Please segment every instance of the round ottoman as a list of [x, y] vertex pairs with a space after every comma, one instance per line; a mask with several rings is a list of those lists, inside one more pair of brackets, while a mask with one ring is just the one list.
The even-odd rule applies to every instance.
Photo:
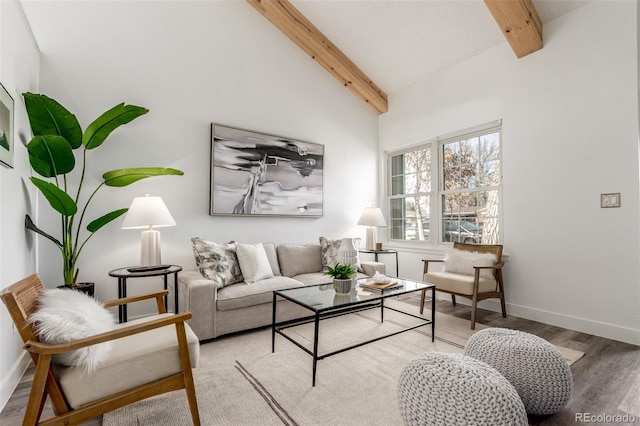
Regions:
[[398, 386], [398, 400], [401, 414], [405, 425], [431, 425], [438, 426], [460, 425], [515, 426], [528, 424], [525, 408], [515, 389], [497, 370], [478, 360], [458, 354], [430, 352], [415, 357], [406, 364], [400, 375]]
[[478, 359], [490, 365], [500, 372], [515, 388], [523, 401], [527, 413], [537, 415], [546, 415], [555, 413], [564, 408], [570, 398], [572, 390], [572, 375], [569, 366], [560, 353], [552, 344], [541, 338], [531, 334], [515, 330], [500, 328], [489, 328], [478, 332], [469, 339], [465, 347], [465, 355]]

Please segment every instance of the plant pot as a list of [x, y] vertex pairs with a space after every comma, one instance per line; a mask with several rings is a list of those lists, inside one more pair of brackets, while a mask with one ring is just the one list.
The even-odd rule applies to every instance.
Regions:
[[333, 282], [334, 289], [336, 293], [341, 294], [347, 294], [350, 292], [353, 281], [354, 280], [350, 278], [348, 279], [334, 279]]
[[64, 289], [75, 290], [83, 292], [92, 297], [94, 297], [95, 289], [95, 283], [91, 282], [85, 282], [83, 283], [75, 283], [75, 284], [71, 286], [67, 286], [63, 285], [62, 286], [58, 286], [59, 289]]

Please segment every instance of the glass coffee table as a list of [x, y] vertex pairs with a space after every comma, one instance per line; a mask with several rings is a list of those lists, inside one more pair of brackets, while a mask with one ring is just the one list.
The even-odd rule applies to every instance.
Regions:
[[[275, 338], [278, 333], [313, 357], [312, 386], [315, 386], [317, 361], [342, 352], [426, 325], [431, 325], [431, 331], [432, 343], [435, 338], [435, 285], [426, 283], [397, 278], [392, 279], [398, 282], [399, 286], [380, 291], [367, 289], [360, 286], [368, 279], [359, 279], [357, 287], [349, 293], [336, 298], [332, 284], [316, 285], [277, 291], [273, 291], [272, 322], [272, 352], [275, 352]], [[318, 353], [319, 328], [322, 320], [375, 308], [380, 308], [380, 322], [384, 322], [384, 310], [392, 310], [421, 320], [420, 322], [393, 332], [322, 354]], [[400, 310], [385, 305], [385, 299], [423, 290], [431, 290], [431, 318], [429, 319]], [[283, 298], [309, 310], [311, 315], [293, 320], [277, 322], [277, 297]], [[286, 329], [307, 323], [314, 323], [313, 349], [308, 348], [285, 333]]]

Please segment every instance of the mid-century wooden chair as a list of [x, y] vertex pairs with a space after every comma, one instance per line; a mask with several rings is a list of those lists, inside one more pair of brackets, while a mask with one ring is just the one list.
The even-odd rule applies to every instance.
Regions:
[[[200, 424], [191, 364], [197, 362], [199, 352], [198, 339], [184, 322], [191, 318], [191, 313], [167, 314], [163, 298], [168, 291], [124, 298], [104, 303], [105, 308], [155, 298], [159, 314], [119, 325], [113, 330], [64, 344], [47, 344], [39, 341], [34, 325], [29, 322], [27, 317], [38, 309], [38, 296], [45, 289], [38, 275], [34, 274], [8, 287], [0, 294], [24, 342], [24, 347], [29, 353], [35, 366], [35, 371], [23, 425], [62, 425], [77, 424], [115, 409], [152, 396], [185, 388], [194, 425]], [[110, 341], [112, 346], [109, 356], [112, 360], [103, 368], [99, 367], [95, 372], [83, 372], [79, 375], [77, 368], [56, 366], [52, 361], [53, 355], [101, 343]], [[47, 396], [50, 397], [55, 417], [39, 422]], [[140, 368], [141, 361], [147, 368]], [[175, 340], [175, 345], [166, 343]]]
[[[468, 274], [448, 272], [429, 272], [429, 264], [435, 262], [444, 262], [444, 259], [423, 259], [423, 281], [437, 285], [435, 290], [451, 294], [453, 305], [456, 306], [456, 295], [472, 300], [471, 329], [475, 329], [477, 303], [481, 300], [492, 298], [499, 298], [501, 303], [502, 316], [506, 318], [506, 310], [502, 269], [504, 264], [502, 260], [503, 245], [474, 244], [460, 243], [455, 242], [453, 248], [469, 252], [490, 253], [495, 255], [495, 264], [473, 265], [473, 270]], [[420, 311], [421, 315], [424, 309], [425, 291], [421, 295]], [[491, 270], [491, 277], [481, 276], [481, 270]]]

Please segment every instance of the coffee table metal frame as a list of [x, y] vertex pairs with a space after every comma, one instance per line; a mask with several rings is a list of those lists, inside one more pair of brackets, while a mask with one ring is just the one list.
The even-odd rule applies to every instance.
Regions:
[[[282, 336], [313, 357], [312, 386], [315, 386], [317, 366], [317, 361], [370, 343], [427, 325], [431, 324], [431, 340], [435, 342], [435, 285], [408, 280], [398, 279], [403, 285], [380, 292], [369, 291], [359, 286], [367, 280], [359, 280], [357, 290], [365, 290], [368, 294], [357, 293], [357, 298], [352, 296], [349, 302], [337, 304], [307, 303], [311, 300], [305, 300], [294, 295], [302, 289], [308, 289], [312, 291], [325, 285], [325, 291], [334, 293], [324, 293], [326, 299], [332, 300], [335, 293], [331, 284], [325, 284], [285, 290], [278, 290], [273, 292], [272, 313], [272, 353], [275, 353], [275, 338], [277, 333]], [[394, 332], [380, 336], [322, 354], [318, 354], [319, 326], [321, 320], [354, 313], [375, 308], [380, 308], [381, 315], [380, 322], [384, 322], [384, 310], [388, 309], [422, 320], [421, 322]], [[431, 318], [429, 319], [387, 306], [383, 302], [387, 298], [430, 289], [431, 291]], [[277, 300], [279, 296], [313, 312], [313, 315], [277, 323]], [[285, 329], [314, 322], [314, 338], [312, 351], [285, 333]]]

